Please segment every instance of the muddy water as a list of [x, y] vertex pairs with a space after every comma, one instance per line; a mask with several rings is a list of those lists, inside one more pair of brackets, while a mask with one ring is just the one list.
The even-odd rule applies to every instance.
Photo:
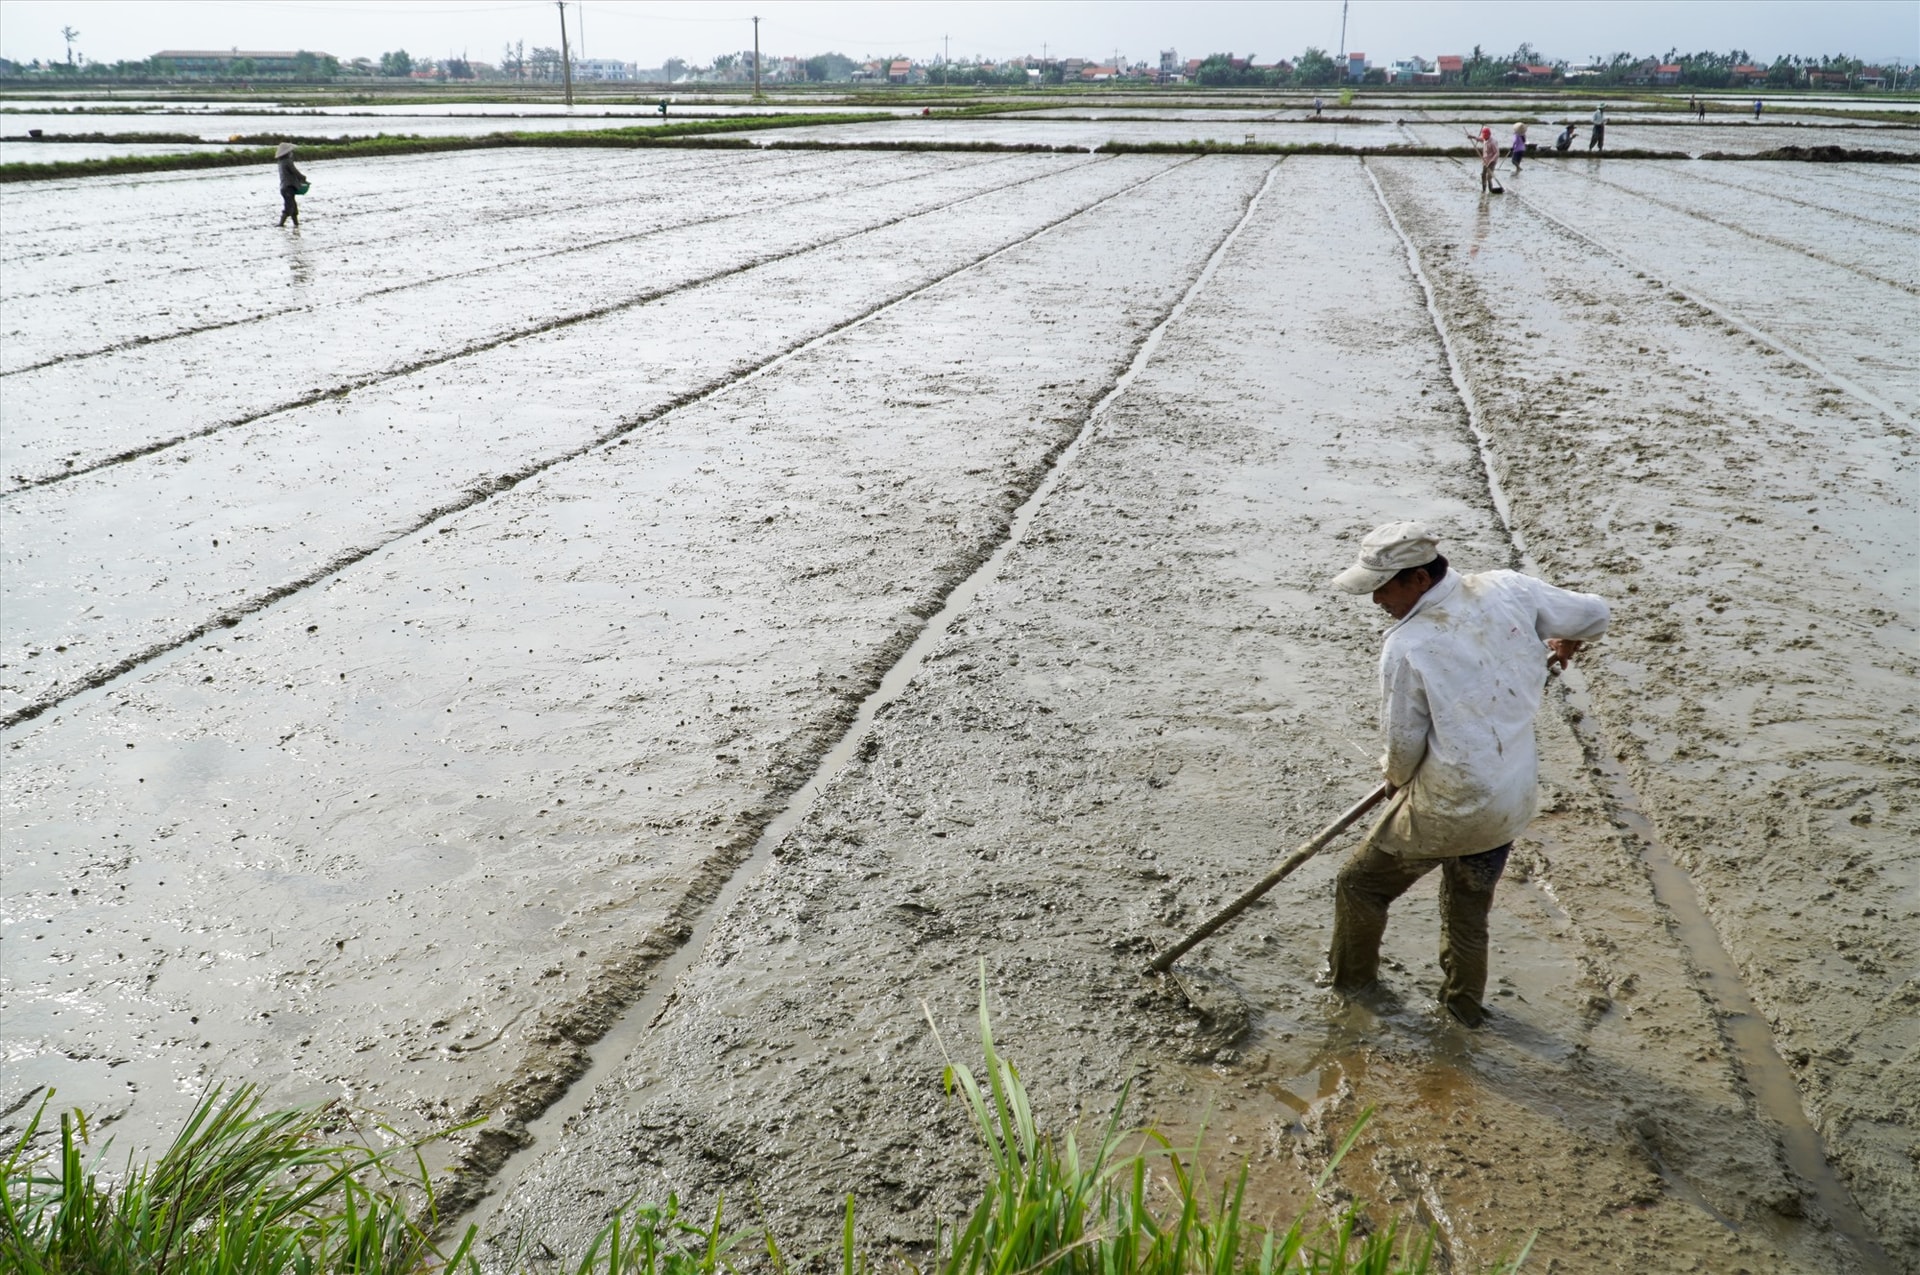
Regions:
[[[911, 289], [1023, 233], [1056, 212], [1063, 192], [1098, 201], [1132, 179], [1132, 169], [1082, 161], [1022, 161], [959, 170], [960, 189], [938, 180], [898, 205], [860, 211], [851, 230], [825, 222], [802, 229], [799, 246], [772, 230], [758, 243], [720, 247], [721, 260], [679, 260], [671, 243], [653, 248], [663, 256], [631, 264], [644, 282], [633, 303], [598, 307], [598, 317], [533, 333], [506, 346], [495, 339], [463, 343], [428, 368], [322, 396], [318, 402], [208, 433], [184, 403], [173, 407], [189, 437], [177, 445], [8, 496], [1, 510], [18, 567], [15, 640], [5, 673], [16, 713], [56, 702], [108, 671], [142, 661], [303, 581], [312, 580], [429, 520], [653, 416], [861, 313], [883, 297]], [[495, 387], [565, 382], [568, 392], [529, 404]], [[839, 269], [862, 281], [858, 289], [822, 298], [816, 281]], [[223, 500], [205, 490], [209, 468], [245, 500]], [[356, 343], [348, 315], [331, 337], [345, 347]], [[140, 601], [102, 608], [102, 590]], [[224, 345], [248, 339], [245, 330], [220, 334]], [[608, 361], [608, 349], [636, 351], [631, 359]]]
[[[124, 245], [152, 265], [112, 268], [94, 260], [91, 279], [75, 279], [65, 262], [29, 268], [20, 299], [17, 332], [34, 334], [19, 345], [11, 371], [217, 330], [276, 310], [292, 314], [359, 300], [359, 314], [336, 316], [348, 325], [378, 325], [395, 333], [394, 358], [420, 357], [446, 338], [445, 328], [469, 324], [485, 332], [485, 319], [519, 295], [518, 321], [591, 308], [596, 295], [621, 286], [631, 295], [632, 249], [664, 247], [693, 220], [679, 183], [705, 184], [728, 167], [706, 155], [678, 163], [632, 165], [606, 175], [614, 185], [582, 184], [579, 172], [555, 178], [553, 228], [526, 214], [523, 196], [502, 188], [471, 217], [449, 218], [429, 200], [395, 203], [376, 188], [390, 173], [337, 174], [346, 190], [308, 202], [298, 237], [278, 232], [278, 207], [261, 202], [259, 173], [243, 186], [231, 178], [208, 198], [227, 196], [210, 234], [179, 222], [158, 232], [195, 245], [184, 252], [142, 253], [140, 244]], [[730, 213], [742, 214], [848, 194], [830, 162], [814, 161], [769, 173], [741, 172], [733, 181], [770, 178], [764, 190], [755, 182]], [[352, 355], [323, 343], [311, 353], [290, 338], [295, 331], [324, 338], [329, 325], [297, 317], [279, 326], [290, 353], [283, 375], [296, 386]], [[417, 301], [440, 322], [423, 324], [389, 307]], [[166, 358], [194, 357], [191, 349], [142, 350]], [[335, 168], [384, 168], [389, 161], [348, 161]], [[930, 170], [923, 166], [902, 168], [902, 181]], [[503, 186], [503, 176], [481, 178]]]
[[[1617, 805], [1557, 707], [1543, 721], [1545, 814], [1522, 843], [1496, 916], [1496, 1023], [1487, 1033], [1462, 1034], [1425, 1008], [1436, 971], [1432, 888], [1410, 895], [1388, 935], [1394, 1005], [1345, 1011], [1315, 993], [1337, 854], [1313, 864], [1184, 967], [1178, 993], [1136, 977], [1149, 951], [1207, 914], [1371, 782], [1370, 677], [1376, 626], [1363, 605], [1327, 595], [1323, 582], [1373, 520], [1406, 513], [1433, 520], [1467, 568], [1508, 564], [1513, 552], [1401, 245], [1352, 161], [1290, 160], [1191, 306], [1067, 469], [1023, 542], [796, 832], [724, 915], [664, 1009], [489, 1223], [500, 1237], [577, 1238], [631, 1192], [753, 1190], [794, 1242], [824, 1241], [841, 1190], [857, 1191], [875, 1244], [918, 1244], [969, 1198], [973, 1167], [957, 1112], [939, 1094], [940, 1052], [918, 1014], [924, 997], [949, 1041], [968, 1040], [975, 960], [986, 959], [999, 1036], [1056, 1124], [1097, 1115], [1130, 1077], [1145, 1111], [1181, 1129], [1205, 1120], [1232, 1158], [1251, 1157], [1259, 1212], [1311, 1205], [1303, 1184], [1366, 1106], [1378, 1114], [1335, 1186], [1369, 1200], [1376, 1215], [1438, 1225], [1456, 1269], [1477, 1269], [1539, 1232], [1535, 1257], [1560, 1269], [1870, 1270], [1874, 1255], [1833, 1232], [1754, 1102], [1632, 841], [1615, 827]], [[1335, 242], [1354, 277], [1388, 282], [1356, 294], [1317, 287], [1321, 258], [1298, 245]], [[1534, 529], [1565, 569], [1557, 531]]]
[[[1183, 160], [1139, 159], [1071, 165], [1034, 200], [871, 256], [816, 262], [806, 277], [849, 317], [788, 357], [465, 512], [405, 537], [238, 625], [10, 732], [8, 751], [10, 921], [34, 946], [9, 961], [10, 1091], [57, 1081], [64, 1097], [125, 1118], [135, 1144], [178, 1115], [183, 1098], [212, 1075], [275, 1078], [276, 1098], [343, 1092], [421, 1125], [479, 1109], [530, 1114], [571, 1073], [579, 1048], [638, 987], [886, 661], [981, 554], [1072, 425], [1237, 213], [1260, 170], [1227, 165], [1208, 183], [1179, 181]], [[514, 383], [523, 402], [566, 404], [587, 358], [616, 363], [634, 345], [615, 339]], [[1022, 333], [985, 365], [975, 357], [981, 330]], [[945, 254], [947, 276], [897, 296], [898, 270], [930, 273]], [[1100, 264], [1119, 250], [1138, 267], [1123, 278]], [[771, 289], [802, 294], [800, 276]]]
[[[1888, 239], [1892, 258], [1875, 267], [1880, 279], [1866, 279], [1823, 246], [1809, 252], [1788, 228], [1764, 238], [1707, 216], [1642, 199], [1613, 181], [1591, 178], [1579, 164], [1526, 174], [1513, 191], [1517, 203], [1542, 215], [1543, 224], [1674, 294], [1671, 300], [1692, 302], [1697, 312], [1688, 322], [1709, 327], [1714, 319], [1790, 360], [1846, 397], [1875, 407], [1897, 428], [1909, 427], [1920, 402], [1920, 337], [1913, 336], [1920, 300], [1900, 285], [1903, 259], [1910, 259], [1912, 234]], [[1779, 215], [1790, 227], [1800, 212], [1786, 204]], [[1751, 264], [1753, 268], [1727, 269], [1729, 259]], [[1862, 231], [1880, 237], [1880, 227], [1862, 227]]]
[[[1221, 1168], [1251, 1159], [1260, 1209], [1299, 1208], [1332, 1146], [1367, 1106], [1378, 1112], [1333, 1193], [1354, 1193], [1376, 1217], [1438, 1226], [1456, 1269], [1472, 1269], [1538, 1230], [1536, 1260], [1562, 1269], [1872, 1270], [1875, 1240], [1911, 1264], [1914, 504], [1911, 369], [1901, 331], [1860, 350], [1862, 308], [1905, 305], [1898, 218], [1851, 216], [1911, 179], [1877, 168], [1722, 165], [1530, 170], [1503, 202], [1444, 161], [540, 153], [513, 171], [525, 200], [469, 155], [339, 166], [356, 209], [305, 282], [326, 302], [275, 317], [284, 302], [233, 262], [252, 250], [233, 185], [130, 180], [8, 191], [0, 286], [51, 299], [60, 253], [129, 264], [126, 281], [58, 277], [105, 323], [124, 298], [167, 341], [0, 379], [9, 473], [17, 422], [44, 461], [6, 497], [3, 619], [15, 694], [60, 700], [1, 739], [8, 820], [0, 1110], [54, 1083], [142, 1146], [213, 1076], [265, 1080], [278, 1100], [344, 1095], [410, 1128], [492, 1113], [463, 1155], [486, 1171], [528, 1139], [526, 1122], [590, 1064], [589, 1045], [644, 994], [645, 1021], [621, 1026], [567, 1128], [510, 1160], [499, 1234], [538, 1224], [558, 1247], [627, 1195], [689, 1197], [753, 1183], [784, 1238], [822, 1241], [854, 1189], [876, 1247], [920, 1242], [971, 1195], [976, 1174], [921, 1000], [964, 1051], [980, 960], [1007, 1046], [1055, 1124], [1097, 1115], [1135, 1077], [1138, 1113], [1221, 1138]], [[1372, 783], [1371, 668], [1378, 620], [1323, 582], [1374, 520], [1425, 517], [1465, 568], [1513, 562], [1485, 465], [1543, 572], [1616, 603], [1619, 626], [1583, 663], [1590, 697], [1542, 715], [1544, 813], [1520, 844], [1495, 917], [1495, 1023], [1466, 1035], [1426, 1004], [1437, 975], [1431, 886], [1408, 897], [1388, 932], [1394, 1002], [1345, 1011], [1313, 990], [1343, 846], [1184, 962], [1177, 983], [1135, 977], [1165, 943]], [[1018, 543], [901, 695], [855, 739], [852, 712], [955, 585], [1005, 544], [1013, 512], [1054, 472]], [[1839, 1178], [1820, 1182], [1745, 1060], [1750, 1027], [1780, 1056]], [[1674, 921], [1629, 829], [1642, 810], [1704, 905], [1704, 921]], [[835, 742], [852, 755], [796, 830], [750, 863], [757, 837]], [[441, 279], [526, 269], [551, 212], [567, 289], [459, 285]], [[218, 334], [151, 308], [173, 286], [243, 288]], [[287, 407], [276, 386], [227, 371], [266, 351], [316, 400]], [[1434, 320], [1454, 340], [1485, 453], [1470, 433]], [[438, 224], [435, 201], [472, 186], [480, 227]], [[1701, 970], [1694, 940], [1710, 924], [1734, 972]], [[1868, 1245], [1850, 1235], [1830, 1187], [1864, 1210]], [[140, 658], [98, 690], [64, 693], [99, 667]], [[1385, 199], [1437, 298], [1430, 315]], [[1731, 977], [1762, 1020], [1729, 1021]]]

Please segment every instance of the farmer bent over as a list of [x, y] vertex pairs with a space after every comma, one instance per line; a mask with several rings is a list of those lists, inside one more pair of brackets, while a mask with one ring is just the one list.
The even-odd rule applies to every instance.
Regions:
[[1390, 796], [1385, 812], [1338, 875], [1329, 971], [1333, 988], [1344, 993], [1366, 992], [1377, 983], [1380, 947], [1389, 905], [1428, 872], [1440, 867], [1442, 1003], [1460, 1022], [1477, 1027], [1485, 1020], [1489, 911], [1514, 838], [1537, 811], [1537, 756], [1533, 726], [1550, 664], [1564, 667], [1584, 643], [1602, 636], [1609, 622], [1609, 605], [1597, 596], [1563, 590], [1514, 571], [1498, 570], [1463, 576], [1450, 570], [1433, 534], [1416, 522], [1395, 522], [1376, 528], [1363, 539], [1359, 560], [1333, 581], [1344, 593], [1366, 593], [1396, 621], [1386, 631], [1379, 668], [1386, 753], [1381, 760]]

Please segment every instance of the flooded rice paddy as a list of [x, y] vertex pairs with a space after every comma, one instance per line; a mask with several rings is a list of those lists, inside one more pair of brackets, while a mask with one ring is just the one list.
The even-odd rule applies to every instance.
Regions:
[[[718, 94], [667, 92], [667, 122], [846, 112], [896, 116], [895, 120], [742, 133], [756, 142], [805, 141], [1016, 145], [1091, 148], [1107, 142], [1243, 144], [1369, 148], [1456, 145], [1465, 128], [1528, 121], [1543, 146], [1566, 119], [1584, 123], [1593, 104], [1572, 99], [1488, 99], [1474, 95], [1362, 95], [1346, 107], [1328, 99], [1317, 113], [1308, 94], [1238, 95], [1227, 108], [1220, 97], [1089, 95], [1068, 106], [1043, 98], [948, 99], [928, 108], [817, 94], [750, 103]], [[656, 94], [584, 95], [574, 108], [555, 100], [391, 104], [168, 101], [73, 101], [0, 98], [0, 165], [156, 153], [140, 134], [188, 135], [199, 141], [165, 143], [166, 153], [185, 153], [241, 136], [271, 135], [296, 140], [407, 136], [431, 138], [477, 137], [502, 131], [567, 131], [646, 127], [662, 123]], [[1697, 154], [1713, 151], [1744, 155], [1785, 146], [1829, 145], [1901, 152], [1920, 152], [1920, 103], [1905, 100], [1796, 98], [1777, 101], [1756, 121], [1750, 99], [1708, 98], [1707, 122], [1698, 123], [1682, 101], [1633, 100], [1610, 106], [1609, 146]], [[1848, 119], [1849, 108], [1895, 118]], [[106, 134], [111, 141], [77, 139]]]
[[[1920, 1105], [1914, 412], [1920, 407], [1920, 300], [1910, 167], [1609, 161], [1532, 165], [1489, 200], [1460, 163], [1424, 159], [523, 150], [316, 163], [300, 229], [279, 231], [270, 172], [243, 169], [13, 185], [0, 190], [0, 738], [6, 810], [1, 1123], [16, 1132], [48, 1085], [134, 1146], [152, 1145], [212, 1081], [259, 1080], [282, 1103], [340, 1097], [413, 1131], [487, 1117], [450, 1155], [490, 1236], [568, 1247], [628, 1196], [756, 1191], [781, 1235], [824, 1237], [853, 1190], [876, 1247], [920, 1245], [969, 1198], [975, 1165], [921, 1001], [950, 1043], [967, 1042], [982, 960], [1001, 1037], [1053, 1126], [1099, 1117], [1128, 1081], [1139, 1117], [1209, 1134], [1275, 1216], [1311, 1205], [1310, 1180], [1363, 1109], [1376, 1115], [1333, 1181], [1380, 1219], [1436, 1226], [1455, 1270], [1534, 1245], [1538, 1270], [1896, 1271], [1920, 1262], [1913, 1113]], [[1465, 570], [1517, 564], [1613, 601], [1617, 621], [1542, 713], [1543, 814], [1519, 845], [1495, 910], [1493, 1024], [1470, 1034], [1433, 1015], [1435, 893], [1417, 887], [1388, 928], [1390, 1002], [1343, 1007], [1316, 989], [1342, 844], [1156, 983], [1139, 967], [1371, 785], [1377, 611], [1325, 587], [1371, 524], [1424, 517]]]

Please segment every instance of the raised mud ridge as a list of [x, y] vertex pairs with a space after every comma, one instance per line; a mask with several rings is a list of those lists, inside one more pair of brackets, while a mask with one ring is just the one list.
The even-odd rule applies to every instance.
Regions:
[[[344, 551], [317, 568], [227, 608], [172, 637], [108, 664], [0, 716], [0, 730], [31, 720], [87, 691], [102, 688], [150, 663], [338, 575], [341, 571], [462, 511], [467, 510], [542, 473], [613, 444], [669, 414], [722, 394], [997, 256], [1117, 196], [1112, 194], [1053, 220], [1026, 237], [880, 303], [833, 328], [788, 347], [745, 372], [733, 371], [707, 384], [685, 392], [586, 441], [471, 487], [457, 498], [429, 509], [385, 540]], [[513, 343], [524, 338], [588, 323], [784, 260], [1058, 174], [1039, 174], [993, 189], [914, 211], [782, 254], [757, 258], [667, 289], [647, 291], [589, 311], [566, 315], [336, 386], [237, 418], [213, 423], [200, 430], [105, 457], [75, 470], [15, 488], [16, 492], [161, 453], [185, 443]]]
[[[554, 1137], [582, 1112], [599, 1084], [617, 1073], [646, 1033], [673, 1004], [676, 980], [697, 960], [718, 919], [740, 900], [748, 885], [773, 860], [782, 842], [804, 821], [825, 788], [861, 751], [874, 720], [903, 694], [957, 620], [993, 582], [1110, 408], [1128, 389], [1152, 357], [1168, 329], [1203, 290], [1273, 184], [1277, 163], [1250, 195], [1240, 217], [1215, 246], [1191, 284], [1139, 340], [1125, 366], [1086, 411], [1074, 432], [1022, 484], [1026, 493], [997, 543], [962, 577], [949, 584], [937, 610], [909, 640], [905, 634], [875, 660], [873, 685], [806, 779], [763, 824], [744, 855], [717, 863], [684, 910], [694, 918], [670, 945], [653, 943], [634, 960], [646, 963], [646, 991], [618, 1008], [615, 1022], [596, 1014], [594, 1035], [575, 1038], [591, 1048], [577, 1057], [578, 1065], [559, 1086], [543, 1083], [514, 1096], [511, 1135], [490, 1127], [461, 1163], [462, 1176], [449, 1201], [450, 1229], [490, 1219], [490, 1209], [470, 1217], [483, 1196], [494, 1194], [496, 1206], [511, 1192], [515, 1181], [507, 1159], [513, 1152]], [[618, 986], [637, 987], [629, 977]]]
[[[746, 139], [722, 137], [633, 138], [615, 141], [563, 135], [509, 136], [401, 141], [383, 138], [381, 144], [350, 142], [319, 151], [316, 160], [518, 147], [807, 150], [873, 152], [1060, 154], [1144, 154], [1293, 155], [1423, 158], [1457, 157], [1460, 147], [1397, 143], [1382, 147], [1358, 147], [1332, 143], [1135, 142], [1111, 141], [1092, 146], [987, 141], [794, 139], [756, 143]], [[92, 176], [232, 167], [266, 162], [262, 158], [197, 153], [172, 156], [136, 157], [0, 166], [0, 183], [61, 180]], [[1789, 146], [1758, 152], [1708, 152], [1697, 156], [1681, 151], [1616, 146], [1605, 154], [1608, 160], [1850, 162], [1884, 164], [1920, 164], [1920, 153], [1828, 146], [1805, 147]], [[1542, 150], [1527, 156], [1533, 162], [1572, 160], [1585, 156]]]

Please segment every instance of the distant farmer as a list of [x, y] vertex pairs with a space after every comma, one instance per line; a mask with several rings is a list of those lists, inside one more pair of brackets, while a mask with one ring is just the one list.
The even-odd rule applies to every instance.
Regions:
[[1574, 140], [1577, 126], [1569, 121], [1563, 121], [1564, 126], [1562, 132], [1556, 137], [1554, 145], [1556, 151], [1564, 153], [1569, 150]]
[[1753, 103], [1753, 111], [1754, 117], [1757, 121], [1762, 114], [1763, 104], [1762, 99], [1756, 98]]
[[1396, 522], [1377, 527], [1364, 537], [1358, 560], [1332, 582], [1343, 593], [1368, 593], [1392, 618], [1380, 656], [1381, 718], [1386, 750], [1381, 762], [1390, 795], [1385, 812], [1338, 874], [1329, 970], [1332, 987], [1343, 993], [1364, 993], [1377, 985], [1380, 947], [1390, 904], [1435, 867], [1440, 869], [1442, 1005], [1468, 1027], [1485, 1021], [1489, 909], [1513, 842], [1537, 808], [1537, 756], [1533, 724], [1550, 666], [1564, 667], [1583, 645], [1606, 632], [1610, 612], [1603, 598], [1561, 589], [1515, 571], [1497, 570], [1463, 576], [1450, 570], [1433, 534], [1417, 522]]
[[1695, 98], [1694, 105], [1697, 123], [1704, 123], [1706, 109], [1706, 105], [1703, 99]]
[[299, 212], [296, 196], [307, 181], [306, 176], [294, 165], [292, 157], [295, 147], [292, 142], [283, 142], [278, 145], [275, 155], [278, 171], [280, 192], [283, 202], [283, 209], [278, 225], [285, 226], [290, 217], [296, 227], [299, 223]]
[[1516, 175], [1520, 172], [1521, 164], [1527, 152], [1526, 126], [1525, 122], [1516, 122], [1513, 127], [1510, 154], [1512, 165]]
[[1491, 192], [1493, 184], [1493, 174], [1499, 158], [1499, 148], [1490, 128], [1484, 126], [1476, 136], [1470, 129], [1466, 133], [1467, 138], [1475, 144], [1481, 162], [1480, 177], [1480, 185], [1483, 193]]
[[1699, 110], [1699, 103], [1697, 95], [1689, 95], [1688, 109], [1690, 113], [1698, 114]]
[[1314, 114], [1317, 119], [1321, 114], [1323, 103], [1322, 98], [1317, 94], [1313, 100]]
[[1592, 114], [1590, 126], [1589, 151], [1598, 150], [1604, 150], [1604, 139], [1606, 123], [1604, 104], [1598, 104]]

